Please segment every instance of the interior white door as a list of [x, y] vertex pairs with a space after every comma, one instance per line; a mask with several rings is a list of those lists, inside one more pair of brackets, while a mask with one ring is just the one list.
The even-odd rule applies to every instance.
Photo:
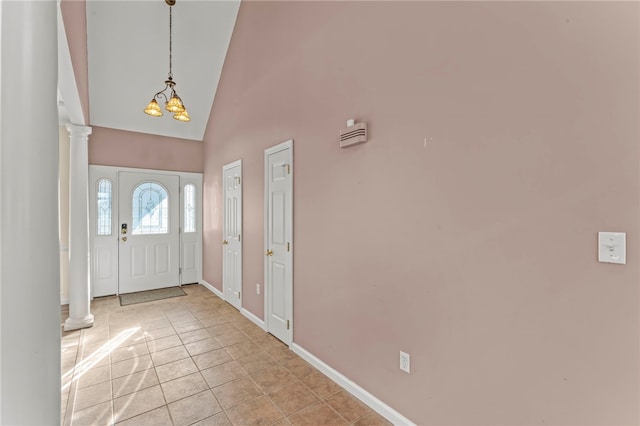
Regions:
[[241, 241], [242, 227], [242, 164], [240, 159], [223, 167], [224, 206], [223, 213], [223, 285], [225, 300], [239, 310], [242, 304], [242, 245]]
[[265, 269], [266, 323], [269, 332], [288, 345], [292, 342], [293, 301], [292, 262], [292, 238], [293, 228], [292, 224], [293, 188], [293, 141], [289, 140], [265, 151], [265, 240], [266, 262]]
[[119, 179], [119, 262], [119, 293], [127, 293], [167, 287], [179, 285], [180, 248], [179, 243], [179, 176], [167, 174], [155, 174], [131, 172], [119, 172]]
[[181, 205], [180, 209], [181, 213], [181, 272], [180, 276], [181, 280], [181, 284], [188, 284], [197, 283], [201, 280], [202, 246], [201, 233], [202, 225], [202, 188], [202, 175], [198, 174], [186, 174], [184, 173], [180, 175], [181, 185]]

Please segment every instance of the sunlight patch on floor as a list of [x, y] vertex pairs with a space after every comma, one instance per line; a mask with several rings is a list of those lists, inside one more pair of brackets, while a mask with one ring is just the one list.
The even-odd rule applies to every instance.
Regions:
[[63, 383], [70, 377], [73, 375], [73, 379], [69, 381], [62, 388], [63, 391], [70, 386], [73, 382], [77, 382], [85, 373], [116, 349], [124, 342], [135, 333], [140, 330], [140, 327], [134, 327], [122, 331], [114, 338], [108, 341], [94, 352], [88, 357], [79, 363], [62, 376]]

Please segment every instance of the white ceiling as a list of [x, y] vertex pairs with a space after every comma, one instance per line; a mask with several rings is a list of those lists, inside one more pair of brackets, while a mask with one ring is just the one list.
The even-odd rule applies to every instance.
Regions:
[[151, 117], [142, 112], [155, 93], [164, 88], [169, 69], [169, 7], [164, 0], [86, 0], [87, 21], [90, 115], [90, 125], [203, 141], [204, 134], [241, 0], [178, 0], [173, 8], [173, 77], [176, 84], [175, 88], [193, 120], [188, 123], [177, 122], [168, 111], [161, 117]]

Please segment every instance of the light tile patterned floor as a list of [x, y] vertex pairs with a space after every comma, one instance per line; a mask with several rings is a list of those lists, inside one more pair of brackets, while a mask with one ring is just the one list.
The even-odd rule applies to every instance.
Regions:
[[[62, 333], [62, 425], [115, 425], [263, 425], [307, 424], [312, 425], [385, 425], [389, 423], [242, 315], [201, 285], [183, 286], [187, 296], [121, 307], [117, 297], [100, 298], [91, 302], [96, 324], [92, 328]], [[68, 306], [64, 306], [60, 315], [63, 322], [68, 316]]]

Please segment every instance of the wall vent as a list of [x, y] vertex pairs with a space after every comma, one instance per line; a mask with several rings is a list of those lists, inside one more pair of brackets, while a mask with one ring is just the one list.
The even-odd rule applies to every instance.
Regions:
[[356, 144], [366, 142], [367, 140], [367, 123], [358, 123], [341, 130], [340, 133], [340, 147], [343, 148]]

